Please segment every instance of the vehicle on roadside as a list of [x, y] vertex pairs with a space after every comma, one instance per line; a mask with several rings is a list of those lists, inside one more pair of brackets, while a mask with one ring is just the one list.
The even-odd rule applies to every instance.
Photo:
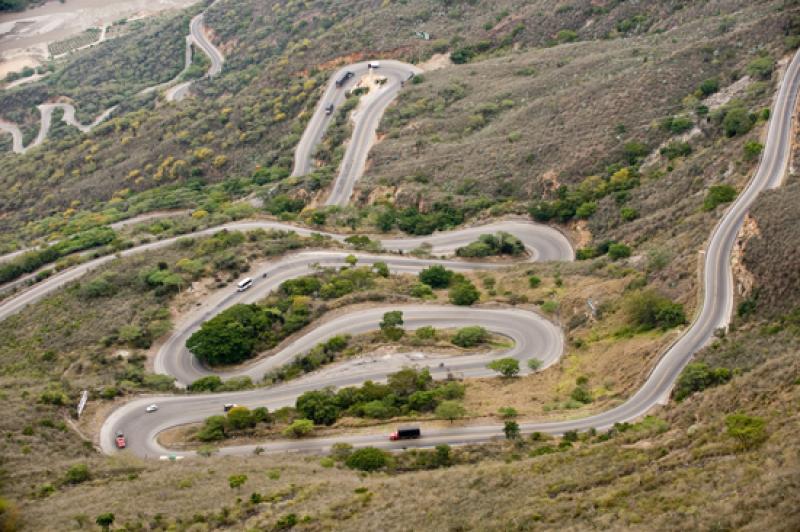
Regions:
[[115, 440], [115, 444], [118, 449], [122, 449], [126, 448], [126, 440], [123, 433], [121, 432], [117, 432], [116, 435]]
[[355, 74], [351, 71], [346, 71], [340, 78], [336, 80], [335, 84], [337, 88], [339, 88], [343, 86], [349, 79], [353, 78]]
[[146, 407], [146, 412], [148, 413], [152, 413], [157, 411], [159, 407], [158, 406], [158, 405], [154, 403]]
[[331, 103], [325, 107], [325, 113], [326, 115], [330, 115], [333, 113], [334, 109], [334, 104]]
[[380, 62], [376, 61], [373, 61], [368, 63], [368, 68], [371, 69], [378, 69], [380, 66]]
[[232, 403], [227, 403], [229, 404], [225, 404], [223, 408], [224, 412], [228, 412], [232, 409], [239, 406], [238, 404]]
[[421, 432], [420, 428], [416, 427], [409, 427], [405, 428], [400, 428], [396, 431], [391, 434], [389, 439], [393, 441], [409, 439], [417, 439], [421, 437]]
[[237, 290], [238, 292], [242, 292], [248, 289], [253, 285], [253, 279], [248, 277], [240, 281], [237, 285]]

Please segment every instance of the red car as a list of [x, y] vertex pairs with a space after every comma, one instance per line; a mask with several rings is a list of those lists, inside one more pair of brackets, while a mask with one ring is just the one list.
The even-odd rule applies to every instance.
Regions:
[[124, 436], [122, 432], [118, 432], [116, 435], [115, 442], [117, 448], [120, 449], [124, 449], [126, 446], [126, 441]]

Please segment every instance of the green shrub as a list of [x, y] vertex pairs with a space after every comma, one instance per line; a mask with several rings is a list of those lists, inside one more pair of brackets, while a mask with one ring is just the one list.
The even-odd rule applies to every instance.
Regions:
[[486, 341], [489, 335], [485, 328], [478, 326], [470, 326], [459, 329], [453, 338], [452, 343], [460, 347], [464, 347], [464, 348], [476, 346]]
[[770, 78], [774, 68], [775, 62], [773, 58], [769, 56], [762, 56], [750, 62], [747, 67], [747, 72], [751, 77], [765, 80]]
[[676, 401], [681, 401], [694, 393], [726, 382], [730, 380], [732, 376], [731, 371], [726, 368], [710, 368], [705, 362], [695, 362], [687, 365], [679, 377], [673, 391], [673, 396]]
[[456, 283], [449, 289], [448, 296], [451, 303], [456, 305], [465, 306], [471, 305], [480, 299], [480, 293], [471, 281], [464, 279], [463, 281]]
[[578, 38], [578, 34], [574, 31], [569, 29], [563, 29], [558, 31], [556, 35], [556, 40], [560, 43], [574, 42]]
[[69, 467], [65, 475], [65, 482], [71, 484], [78, 484], [89, 480], [91, 477], [89, 469], [86, 464], [75, 464]]
[[191, 392], [214, 392], [222, 386], [222, 379], [218, 376], [214, 375], [210, 375], [196, 380], [189, 385], [187, 389]]
[[687, 142], [681, 141], [673, 141], [666, 146], [660, 149], [660, 153], [665, 156], [670, 160], [681, 157], [686, 157], [692, 153], [691, 145]]
[[425, 326], [418, 328], [415, 332], [415, 337], [422, 340], [434, 339], [436, 336], [436, 329], [431, 326]]
[[681, 134], [693, 128], [694, 122], [690, 117], [682, 115], [680, 116], [674, 116], [664, 119], [661, 124], [661, 128], [674, 135]]
[[714, 210], [718, 205], [731, 202], [736, 198], [737, 192], [735, 188], [729, 185], [722, 184], [724, 185], [714, 185], [709, 188], [703, 203], [703, 211], [709, 211]]
[[763, 149], [763, 145], [756, 141], [748, 141], [743, 148], [745, 159], [751, 161], [757, 159], [761, 153]]
[[449, 286], [454, 274], [449, 270], [440, 265], [434, 265], [422, 270], [419, 274], [419, 280], [432, 288], [444, 288]]
[[570, 398], [580, 403], [587, 404], [592, 402], [592, 396], [589, 390], [584, 386], [577, 386], [571, 391]]
[[385, 338], [392, 341], [397, 341], [404, 335], [403, 324], [403, 313], [400, 311], [385, 312], [382, 320], [379, 325], [382, 333]]
[[723, 130], [726, 136], [731, 137], [743, 135], [750, 131], [754, 124], [753, 120], [748, 111], [744, 107], [734, 106], [726, 111], [722, 122]]
[[487, 364], [487, 368], [499, 373], [504, 377], [508, 378], [516, 376], [520, 372], [519, 361], [513, 358], [503, 358], [494, 360]]
[[495, 255], [518, 255], [524, 252], [524, 246], [520, 240], [509, 233], [503, 232], [499, 232], [493, 235], [489, 234], [480, 235], [477, 241], [470, 244], [465, 247], [461, 247], [456, 250], [456, 255], [463, 257], [483, 257]]
[[637, 210], [631, 207], [621, 207], [620, 214], [622, 221], [631, 221], [636, 219], [640, 216]]
[[412, 297], [421, 298], [427, 298], [432, 296], [433, 294], [431, 287], [429, 285], [422, 283], [417, 283], [411, 286], [409, 293]]
[[306, 419], [296, 419], [282, 432], [284, 436], [292, 438], [300, 438], [307, 435], [313, 431], [314, 427], [313, 421]]
[[543, 362], [541, 360], [534, 358], [530, 358], [527, 362], [528, 367], [533, 371], [537, 371], [543, 366]]
[[652, 290], [634, 292], [627, 300], [627, 311], [632, 322], [642, 330], [648, 330], [656, 328], [668, 329], [686, 323], [686, 317], [682, 305], [672, 301]]
[[541, 283], [541, 279], [537, 276], [536, 275], [532, 275], [528, 277], [528, 283], [530, 288], [534, 289], [538, 287]]
[[385, 452], [379, 449], [372, 447], [366, 447], [356, 450], [344, 461], [348, 468], [369, 472], [378, 470], [386, 467], [389, 462], [389, 458]]
[[755, 448], [768, 439], [768, 435], [766, 431], [766, 422], [763, 418], [751, 416], [741, 413], [736, 413], [727, 416], [725, 419], [726, 430], [728, 435], [736, 439], [742, 449], [747, 450]]
[[705, 79], [700, 85], [699, 90], [703, 97], [707, 97], [715, 93], [719, 90], [719, 80], [716, 78]]
[[613, 243], [608, 246], [608, 253], [609, 257], [613, 260], [618, 260], [622, 258], [630, 257], [631, 253], [630, 247], [624, 244], [620, 243]]

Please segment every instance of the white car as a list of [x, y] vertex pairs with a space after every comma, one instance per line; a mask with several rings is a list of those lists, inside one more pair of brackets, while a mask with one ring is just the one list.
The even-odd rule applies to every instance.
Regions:
[[380, 66], [380, 62], [378, 61], [373, 61], [368, 63], [368, 68], [371, 69], [378, 69]]
[[158, 409], [158, 405], [156, 404], [152, 404], [146, 407], [146, 412], [148, 413], [152, 413], [157, 411]]

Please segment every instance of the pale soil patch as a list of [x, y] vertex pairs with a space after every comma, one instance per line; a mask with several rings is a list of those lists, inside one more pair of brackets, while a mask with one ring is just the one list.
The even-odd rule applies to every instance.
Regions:
[[418, 64], [417, 66], [426, 72], [431, 71], [442, 69], [452, 65], [449, 53], [442, 53], [440, 54], [435, 54], [430, 58], [426, 61]]
[[21, 71], [26, 67], [36, 68], [40, 63], [38, 58], [32, 55], [21, 55], [13, 58], [0, 60], [0, 78], [4, 78], [9, 73]]

